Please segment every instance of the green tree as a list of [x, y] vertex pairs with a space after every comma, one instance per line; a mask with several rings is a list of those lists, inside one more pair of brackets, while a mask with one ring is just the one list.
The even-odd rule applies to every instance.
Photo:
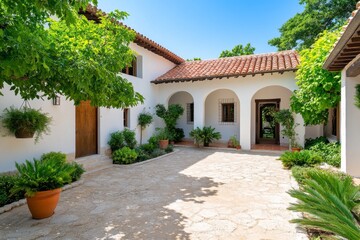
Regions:
[[250, 45], [252, 44], [249, 43], [244, 46], [241, 44], [237, 45], [231, 50], [226, 50], [222, 51], [219, 57], [220, 58], [229, 57], [245, 55], [249, 55], [254, 54], [255, 48]]
[[198, 61], [202, 60], [202, 59], [198, 57], [195, 57], [191, 59], [187, 59], [186, 61]]
[[310, 49], [305, 49], [300, 52], [300, 63], [298, 71], [296, 73], [297, 84], [300, 88], [295, 91], [291, 99], [291, 107], [293, 111], [301, 114], [306, 125], [315, 124], [326, 123], [328, 118], [328, 109], [337, 106], [340, 100], [340, 74], [327, 71], [322, 66], [329, 52], [332, 48], [339, 35], [339, 31], [329, 32], [330, 31], [325, 31], [314, 44]]
[[[114, 23], [114, 20], [121, 20], [127, 17], [126, 13], [117, 11], [106, 16], [99, 15], [100, 23], [89, 21], [83, 16], [79, 16], [77, 12], [81, 8], [85, 8], [89, 2], [96, 4], [97, 1], [84, 0], [76, 1], [63, 0], [58, 1], [2, 0], [0, 4], [0, 89], [6, 84], [10, 85], [11, 89], [25, 99], [30, 99], [46, 97], [51, 98], [58, 94], [62, 94], [77, 104], [83, 100], [91, 100], [91, 105], [122, 108], [128, 106], [133, 106], [143, 101], [143, 97], [134, 91], [132, 84], [117, 73], [133, 60], [134, 53], [128, 46], [135, 36], [134, 32]], [[54, 15], [58, 16], [60, 20], [55, 22], [48, 17]]]
[[343, 25], [344, 21], [348, 18], [355, 7], [357, 0], [299, 0], [300, 4], [304, 5], [304, 10], [288, 20], [285, 24], [283, 24], [279, 30], [281, 35], [268, 41], [269, 45], [277, 47], [280, 50], [286, 50], [295, 48], [300, 50], [302, 49], [309, 48], [316, 40], [318, 35], [325, 30], [330, 30]]

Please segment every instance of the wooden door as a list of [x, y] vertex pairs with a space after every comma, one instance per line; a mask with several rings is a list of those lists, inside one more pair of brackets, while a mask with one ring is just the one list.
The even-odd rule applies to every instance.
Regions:
[[275, 122], [274, 118], [272, 117], [271, 112], [278, 110], [280, 105], [280, 99], [269, 99], [265, 100], [255, 100], [256, 104], [256, 144], [280, 144], [279, 137], [279, 124]]
[[97, 154], [97, 138], [98, 132], [97, 128], [98, 112], [97, 108], [90, 105], [90, 101], [82, 101], [76, 108], [76, 158], [90, 155]]

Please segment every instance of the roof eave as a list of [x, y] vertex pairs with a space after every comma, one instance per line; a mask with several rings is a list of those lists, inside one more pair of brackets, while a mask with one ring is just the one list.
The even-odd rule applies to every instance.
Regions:
[[357, 30], [359, 26], [360, 22], [360, 11], [357, 11], [357, 12], [350, 22], [346, 28], [344, 32], [330, 53], [325, 62], [323, 65], [323, 68], [332, 71], [340, 71], [344, 68], [341, 67], [335, 68], [331, 66], [338, 56], [346, 46], [346, 45]]

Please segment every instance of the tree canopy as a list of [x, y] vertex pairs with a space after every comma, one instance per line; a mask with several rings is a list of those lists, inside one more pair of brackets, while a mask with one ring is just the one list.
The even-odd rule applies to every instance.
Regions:
[[[124, 19], [128, 14], [117, 11], [104, 16], [99, 15], [100, 23], [89, 21], [83, 16], [78, 16], [78, 10], [86, 7], [88, 3], [97, 4], [97, 0], [80, 0], [76, 1], [64, 0], [55, 1], [27, 0], [2, 0], [0, 4], [0, 91], [6, 82], [11, 87], [9, 88], [26, 100], [45, 97], [51, 98], [58, 94], [62, 94], [77, 104], [83, 100], [91, 100], [91, 105], [121, 108], [128, 106], [133, 106], [143, 101], [143, 97], [134, 91], [132, 84], [118, 74], [122, 69], [131, 63], [134, 57], [134, 52], [127, 46], [135, 38], [135, 33], [118, 24], [117, 21]], [[58, 21], [51, 20], [49, 16], [58, 16]]]
[[322, 68], [324, 62], [329, 52], [332, 48], [340, 33], [340, 30], [332, 32], [326, 31], [320, 36], [310, 49], [305, 49], [300, 52], [300, 63], [298, 71], [296, 73], [297, 84], [300, 88], [295, 91], [291, 99], [291, 107], [293, 111], [301, 114], [306, 125], [311, 125], [323, 123], [326, 123], [328, 118], [328, 109], [337, 106], [340, 100], [340, 91], [341, 85], [340, 78], [340, 73], [336, 73], [330, 72]]
[[279, 30], [281, 35], [268, 41], [269, 44], [278, 48], [278, 50], [287, 50], [297, 48], [295, 49], [301, 50], [310, 47], [316, 40], [318, 35], [325, 30], [332, 30], [342, 25], [347, 18], [348, 18], [355, 7], [357, 0], [299, 0], [300, 4], [304, 5], [304, 10], [288, 20], [285, 24], [283, 24]]
[[222, 51], [219, 57], [220, 58], [229, 57], [245, 55], [249, 55], [254, 54], [255, 48], [250, 45], [252, 44], [249, 43], [244, 46], [241, 44], [237, 45], [231, 50], [226, 50]]

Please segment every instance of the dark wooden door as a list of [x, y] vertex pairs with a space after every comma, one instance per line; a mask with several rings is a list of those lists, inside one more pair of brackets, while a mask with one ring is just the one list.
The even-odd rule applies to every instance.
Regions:
[[271, 113], [278, 110], [280, 105], [280, 99], [269, 99], [265, 100], [255, 100], [256, 104], [256, 144], [279, 144], [279, 124], [275, 122], [274, 118], [273, 118]]
[[90, 155], [97, 154], [97, 134], [98, 136], [97, 125], [98, 113], [97, 108], [90, 105], [90, 101], [82, 101], [76, 108], [76, 158]]

